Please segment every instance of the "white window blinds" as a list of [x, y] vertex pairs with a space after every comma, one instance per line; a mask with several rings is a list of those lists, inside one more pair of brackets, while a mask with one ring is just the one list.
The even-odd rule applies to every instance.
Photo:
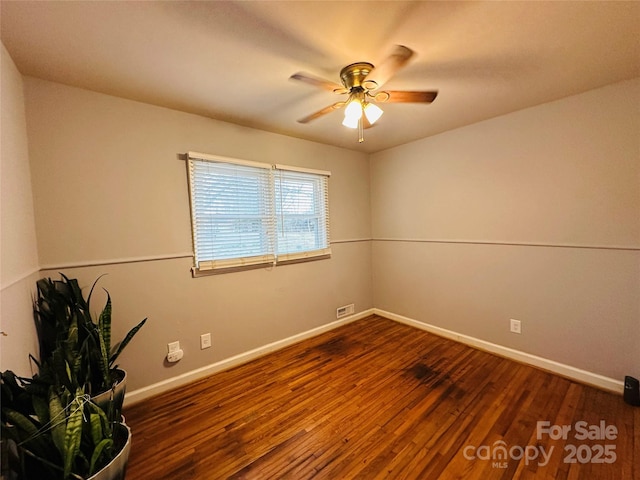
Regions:
[[275, 177], [275, 207], [277, 230], [277, 257], [279, 262], [289, 261], [330, 254], [329, 238], [328, 191], [328, 177], [323, 174], [313, 173], [276, 164]]
[[190, 153], [189, 168], [193, 238], [196, 269], [201, 270], [236, 267], [274, 263], [275, 253], [273, 238], [274, 226], [273, 206], [271, 200], [271, 165], [246, 162], [233, 162], [229, 159], [193, 158]]
[[195, 274], [207, 271], [219, 271], [318, 258], [330, 255], [328, 203], [328, 172], [276, 165], [265, 164], [189, 152], [188, 159], [188, 172], [191, 204], [192, 229], [195, 260]]

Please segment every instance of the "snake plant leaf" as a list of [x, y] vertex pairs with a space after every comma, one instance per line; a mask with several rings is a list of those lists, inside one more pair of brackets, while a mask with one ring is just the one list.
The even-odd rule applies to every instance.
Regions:
[[64, 440], [64, 479], [69, 476], [73, 467], [75, 459], [79, 452], [81, 443], [83, 415], [83, 404], [80, 399], [83, 394], [82, 390], [78, 388], [75, 399], [67, 406], [72, 410], [68, 416]]
[[51, 365], [53, 374], [57, 378], [58, 382], [62, 383], [66, 388], [71, 389], [72, 387], [71, 382], [69, 376], [71, 370], [69, 370], [63, 353], [62, 348], [56, 348], [53, 352], [51, 359]]
[[107, 351], [102, 332], [98, 329], [98, 335], [100, 351], [100, 360], [99, 365], [102, 372], [104, 387], [108, 387], [109, 385], [111, 374], [110, 376], [109, 362], [108, 351]]
[[31, 420], [21, 413], [11, 409], [3, 408], [2, 413], [8, 423], [15, 427], [14, 433], [16, 434], [20, 441], [26, 448], [30, 448], [39, 452], [45, 452], [49, 449], [46, 440], [40, 435], [40, 430]]
[[93, 282], [92, 286], [88, 295], [86, 303], [87, 307], [89, 307], [93, 292], [100, 279], [106, 275], [108, 275], [106, 273], [101, 275]]
[[49, 423], [50, 415], [50, 409], [49, 405], [44, 397], [35, 394], [32, 398], [32, 404], [34, 411], [40, 422], [40, 423], [45, 424]]
[[104, 340], [107, 351], [111, 351], [111, 322], [112, 304], [110, 294], [105, 290], [107, 296], [107, 300], [105, 306], [100, 314], [98, 323], [100, 330], [104, 336]]
[[11, 440], [18, 444], [21, 440], [19, 430], [15, 426], [6, 424], [3, 422], [0, 426], [0, 434], [4, 442], [6, 440]]
[[41, 364], [30, 352], [28, 356], [29, 358], [29, 360], [35, 364], [38, 370], [42, 369]]
[[18, 384], [17, 377], [14, 372], [10, 370], [6, 370], [5, 372], [2, 372], [2, 381], [1, 385], [2, 397], [3, 401], [6, 399], [12, 402], [14, 401], [14, 392], [20, 392], [20, 387]]
[[67, 284], [70, 288], [72, 292], [74, 299], [78, 306], [82, 307], [82, 308], [86, 307], [86, 303], [82, 294], [82, 292], [77, 279], [70, 279], [63, 274], [60, 275], [65, 279]]
[[69, 363], [70, 369], [72, 373], [72, 377], [71, 378], [75, 380], [74, 386], [80, 387], [83, 385], [79, 385], [79, 372], [82, 366], [82, 357], [76, 352], [74, 352]]
[[99, 406], [92, 402], [89, 402], [88, 405], [89, 409], [93, 415], [97, 415], [101, 423], [102, 433], [103, 431], [103, 437], [108, 438], [112, 438], [113, 433], [111, 428], [112, 426], [105, 412]]
[[109, 361], [109, 365], [112, 366], [120, 354], [136, 334], [145, 323], [148, 318], [145, 318], [137, 325], [129, 331], [125, 337], [119, 344], [115, 352], [111, 357]]
[[98, 330], [100, 334], [100, 347], [102, 356], [103, 368], [106, 374], [105, 379], [109, 379], [109, 357], [111, 350], [111, 317], [112, 307], [110, 294], [107, 292], [107, 301], [104, 308], [99, 317], [98, 324]]
[[67, 363], [70, 382], [70, 386], [75, 387], [78, 385], [73, 385], [73, 380], [78, 378], [78, 373], [81, 367], [81, 363], [82, 359], [78, 352], [78, 320], [77, 315], [74, 314], [71, 319], [67, 341], [65, 342], [63, 347], [66, 361]]
[[7, 418], [8, 423], [15, 426], [20, 431], [19, 434], [22, 441], [37, 437], [38, 431], [38, 427], [26, 416], [21, 413], [9, 408], [3, 408], [2, 411], [3, 415]]
[[44, 359], [49, 358], [61, 339], [59, 335], [67, 331], [68, 321], [69, 303], [65, 294], [69, 290], [63, 282], [55, 282], [50, 279], [41, 279], [36, 283], [37, 287], [37, 296], [34, 302], [34, 308], [36, 328], [38, 336], [40, 349], [40, 359]]
[[[26, 401], [27, 397], [40, 396], [46, 401], [48, 397], [49, 386], [51, 385], [51, 376], [49, 368], [44, 368], [41, 372], [30, 379], [23, 378], [19, 379], [22, 383], [23, 394], [19, 395], [23, 398], [16, 399], [19, 404], [26, 405]], [[28, 412], [33, 414], [33, 411]]]
[[99, 414], [95, 413], [90, 413], [89, 417], [90, 421], [91, 433], [92, 440], [94, 445], [97, 445], [101, 441], [103, 437], [102, 422]]
[[69, 327], [68, 336], [66, 340], [66, 343], [69, 349], [73, 349], [77, 346], [78, 340], [78, 319], [76, 313], [71, 316]]
[[49, 412], [48, 417], [51, 422], [51, 434], [53, 442], [62, 457], [65, 455], [65, 436], [66, 432], [65, 411], [59, 396], [55, 392], [52, 386], [49, 393]]
[[93, 475], [96, 471], [96, 467], [100, 465], [100, 460], [104, 453], [105, 453], [112, 448], [114, 443], [112, 439], [102, 439], [96, 446], [93, 452], [92, 457], [90, 462], [89, 475]]
[[[83, 451], [82, 446], [75, 460], [75, 464], [74, 471], [88, 472], [89, 468], [89, 459]], [[73, 471], [72, 474], [73, 476]]]
[[73, 379], [71, 367], [70, 368], [69, 362], [65, 361], [65, 367], [66, 375], [70, 388], [72, 385], [72, 379]]

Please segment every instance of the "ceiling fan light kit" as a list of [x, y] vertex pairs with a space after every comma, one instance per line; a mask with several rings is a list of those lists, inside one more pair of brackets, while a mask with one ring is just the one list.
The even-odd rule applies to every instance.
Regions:
[[356, 92], [358, 93], [352, 95], [345, 108], [345, 117], [350, 117], [361, 118], [362, 114], [362, 105], [361, 92]]
[[366, 103], [363, 109], [365, 116], [370, 124], [374, 124], [382, 115], [384, 113], [382, 109], [376, 105], [372, 103]]
[[299, 123], [307, 123], [334, 110], [345, 107], [345, 113], [342, 125], [354, 129], [358, 128], [358, 142], [364, 142], [364, 129], [372, 126], [383, 114], [383, 110], [372, 102], [381, 103], [432, 103], [437, 95], [438, 91], [379, 91], [383, 84], [405, 65], [414, 53], [411, 49], [401, 45], [396, 45], [393, 52], [376, 68], [373, 64], [366, 62], [359, 62], [348, 65], [340, 71], [340, 76], [343, 86], [305, 73], [297, 73], [289, 77], [340, 95], [349, 94], [347, 102], [338, 102], [331, 105], [298, 120]]

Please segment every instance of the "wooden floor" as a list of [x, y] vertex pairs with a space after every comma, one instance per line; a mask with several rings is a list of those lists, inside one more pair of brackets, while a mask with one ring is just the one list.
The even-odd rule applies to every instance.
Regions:
[[[620, 396], [592, 388], [375, 316], [350, 324], [172, 392], [127, 408], [125, 414], [134, 434], [127, 480], [250, 479], [455, 479], [640, 479], [640, 408], [626, 405]], [[537, 423], [547, 421], [551, 431], [570, 428], [565, 439], [553, 439]], [[610, 438], [581, 439], [585, 432]]]

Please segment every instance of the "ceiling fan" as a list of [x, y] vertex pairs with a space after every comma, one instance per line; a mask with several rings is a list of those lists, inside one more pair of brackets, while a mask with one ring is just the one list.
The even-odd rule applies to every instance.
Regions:
[[398, 70], [405, 66], [414, 53], [411, 49], [402, 45], [396, 45], [390, 55], [377, 67], [367, 62], [359, 62], [348, 65], [340, 71], [342, 85], [302, 72], [294, 74], [290, 78], [342, 95], [349, 94], [348, 98], [344, 101], [337, 102], [298, 120], [299, 123], [305, 124], [335, 110], [345, 107], [345, 117], [342, 124], [350, 128], [358, 129], [358, 142], [364, 142], [364, 129], [373, 125], [384, 112], [375, 103], [432, 103], [437, 95], [438, 91], [401, 91], [379, 90]]

